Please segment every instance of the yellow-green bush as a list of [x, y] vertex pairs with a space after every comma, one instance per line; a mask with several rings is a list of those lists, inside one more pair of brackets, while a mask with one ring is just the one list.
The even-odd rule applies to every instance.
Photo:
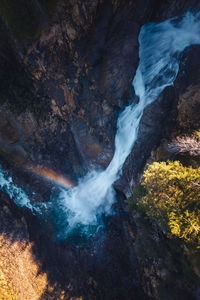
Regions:
[[194, 135], [199, 142], [200, 138], [200, 128], [198, 131], [197, 129], [194, 133]]
[[[152, 221], [157, 223], [164, 232], [170, 237], [175, 236], [193, 245], [198, 248], [200, 248], [200, 168], [195, 169], [191, 167], [184, 167], [180, 162], [176, 161], [174, 162], [155, 162], [149, 166], [143, 175], [143, 181], [141, 184], [142, 189], [137, 187], [137, 197], [133, 197], [135, 193], [133, 188], [133, 196], [128, 200], [129, 207], [133, 209], [137, 207], [143, 210]], [[138, 192], [138, 191], [140, 191], [140, 198]]]

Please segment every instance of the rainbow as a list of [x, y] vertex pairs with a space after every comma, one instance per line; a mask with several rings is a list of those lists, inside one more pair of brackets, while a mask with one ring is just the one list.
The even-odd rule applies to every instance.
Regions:
[[60, 174], [49, 168], [41, 166], [42, 165], [38, 165], [36, 166], [32, 165], [27, 167], [28, 170], [35, 174], [59, 185], [65, 188], [71, 188], [75, 186], [75, 184], [70, 180], [64, 176]]

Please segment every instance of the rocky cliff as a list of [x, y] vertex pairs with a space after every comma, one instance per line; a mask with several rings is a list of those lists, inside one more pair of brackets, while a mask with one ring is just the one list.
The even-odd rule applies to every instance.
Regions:
[[[1, 33], [0, 48], [0, 147], [1, 163], [10, 173], [18, 184], [35, 193], [32, 201], [48, 201], [52, 184], [32, 174], [28, 170], [30, 165], [40, 165], [65, 175], [75, 181], [89, 170], [106, 167], [113, 156], [117, 116], [126, 104], [138, 101], [131, 84], [138, 64], [138, 35], [142, 25], [150, 21], [161, 21], [177, 15], [181, 15], [189, 9], [200, 10], [199, 1], [170, 1], [144, 0], [140, 1], [112, 0], [81, 1], [77, 0], [35, 0], [31, 1], [21, 0], [19, 1], [3, 1], [0, 5], [0, 29]], [[11, 202], [5, 199], [5, 195], [1, 194], [2, 202], [6, 201], [8, 210], [13, 210], [12, 219], [16, 218], [15, 211], [25, 218], [20, 226], [25, 227], [28, 233], [22, 236], [20, 227], [17, 231], [24, 242], [33, 244], [31, 251], [35, 261], [47, 277], [42, 299], [80, 297], [87, 299], [145, 299], [138, 280], [136, 259], [132, 245], [134, 237], [130, 235], [132, 224], [123, 202], [123, 194], [128, 191], [130, 183], [136, 181], [152, 151], [157, 147], [163, 137], [169, 137], [174, 128], [179, 129], [179, 124], [183, 118], [183, 114], [189, 115], [189, 109], [186, 105], [186, 100], [192, 97], [195, 108], [192, 112], [199, 109], [198, 97], [200, 74], [197, 65], [200, 48], [196, 46], [185, 51], [182, 58], [182, 63], [179, 74], [174, 86], [165, 90], [156, 102], [146, 109], [140, 126], [138, 140], [124, 167], [124, 175], [115, 187], [120, 191], [119, 200], [115, 207], [117, 214], [109, 220], [106, 231], [101, 231], [94, 240], [79, 248], [64, 243], [57, 245], [51, 240], [51, 229], [47, 232], [41, 229], [39, 221], [25, 210], [13, 208]], [[18, 234], [11, 228], [7, 239], [12, 240], [10, 236]], [[3, 236], [7, 230], [4, 225], [2, 232]]]

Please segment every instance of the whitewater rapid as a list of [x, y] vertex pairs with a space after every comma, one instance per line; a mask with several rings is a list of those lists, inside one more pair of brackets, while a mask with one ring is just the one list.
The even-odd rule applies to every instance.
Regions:
[[180, 21], [176, 18], [160, 23], [150, 23], [143, 26], [140, 32], [139, 39], [139, 56], [140, 60], [133, 83], [134, 90], [139, 99], [139, 103], [130, 105], [125, 108], [119, 116], [117, 123], [117, 130], [115, 140], [115, 150], [113, 158], [106, 170], [99, 172], [93, 172], [89, 174], [84, 178], [80, 180], [78, 186], [69, 191], [63, 190], [60, 195], [60, 202], [61, 208], [65, 210], [68, 217], [69, 226], [72, 227], [77, 223], [88, 224], [95, 223], [99, 214], [105, 213], [109, 214], [111, 211], [111, 207], [115, 199], [115, 191], [112, 184], [120, 177], [123, 165], [134, 145], [137, 138], [140, 121], [144, 110], [148, 105], [156, 100], [166, 86], [172, 86], [179, 70], [180, 54], [187, 47], [193, 44], [200, 44], [200, 20], [199, 15], [194, 15], [187, 13]]
[[133, 83], [134, 90], [139, 99], [139, 103], [127, 106], [120, 114], [117, 123], [117, 130], [115, 140], [115, 150], [113, 158], [108, 167], [102, 171], [93, 171], [85, 176], [84, 178], [80, 179], [77, 186], [68, 190], [62, 189], [59, 195], [50, 202], [51, 207], [56, 206], [56, 211], [62, 213], [64, 222], [66, 222], [66, 226], [62, 226], [62, 230], [67, 234], [70, 230], [78, 225], [96, 225], [98, 218], [101, 214], [110, 214], [112, 210], [111, 207], [115, 200], [115, 191], [113, 185], [115, 181], [119, 179], [125, 161], [132, 150], [137, 138], [140, 121], [143, 114], [144, 110], [150, 103], [154, 102], [165, 88], [165, 87], [173, 85], [175, 79], [179, 71], [180, 55], [186, 47], [195, 44], [200, 44], [200, 18], [199, 14], [188, 13], [181, 18], [175, 18], [159, 23], [151, 23], [144, 25], [141, 29], [139, 37], [139, 56], [140, 60]]

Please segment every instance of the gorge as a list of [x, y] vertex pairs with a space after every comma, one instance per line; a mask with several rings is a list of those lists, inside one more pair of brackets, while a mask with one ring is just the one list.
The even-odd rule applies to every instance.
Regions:
[[[178, 98], [182, 96], [188, 87], [197, 86], [198, 92], [199, 68], [194, 71], [196, 62], [194, 52], [198, 58], [200, 39], [200, 18], [198, 1], [189, 3], [149, 1], [133, 1], [99, 2], [96, 8], [89, 2], [82, 4], [77, 1], [66, 4], [63, 0], [48, 14], [43, 10], [44, 4], [34, 1], [41, 5], [41, 16], [50, 14], [49, 20], [41, 23], [41, 32], [32, 40], [22, 41], [11, 32], [12, 28], [2, 9], [2, 27], [6, 36], [11, 35], [8, 48], [23, 66], [21, 70], [30, 73], [33, 86], [24, 96], [34, 93], [35, 109], [43, 110], [39, 103], [51, 103], [50, 107], [44, 109], [44, 115], [38, 117], [28, 108], [17, 113], [16, 102], [9, 107], [9, 98], [1, 103], [0, 148], [2, 167], [0, 175], [2, 207], [8, 207], [10, 214], [20, 219], [19, 234], [12, 228], [9, 234], [3, 221], [1, 227], [2, 233], [13, 240], [24, 240], [32, 244], [32, 254], [40, 269], [39, 273], [47, 274], [46, 290], [39, 296], [29, 296], [35, 299], [164, 299], [152, 292], [146, 292], [147, 288], [143, 288], [143, 269], [138, 263], [133, 245], [138, 225], [126, 208], [125, 197], [130, 196], [131, 186], [136, 183], [152, 150], [159, 145], [164, 134], [168, 139], [173, 129], [167, 122], [176, 122], [173, 114], [177, 114]], [[72, 19], [67, 15], [71, 10], [74, 14]], [[2, 209], [3, 220], [7, 218]], [[94, 12], [94, 21], [89, 20]], [[14, 92], [17, 86], [10, 85]], [[76, 39], [76, 35], [80, 30], [80, 37]], [[2, 53], [6, 50], [2, 42]], [[127, 22], [123, 22], [127, 13]], [[194, 73], [188, 76], [188, 70]], [[6, 61], [6, 68], [11, 66]], [[20, 238], [21, 226], [23, 234]], [[91, 27], [86, 23], [91, 22]]]

